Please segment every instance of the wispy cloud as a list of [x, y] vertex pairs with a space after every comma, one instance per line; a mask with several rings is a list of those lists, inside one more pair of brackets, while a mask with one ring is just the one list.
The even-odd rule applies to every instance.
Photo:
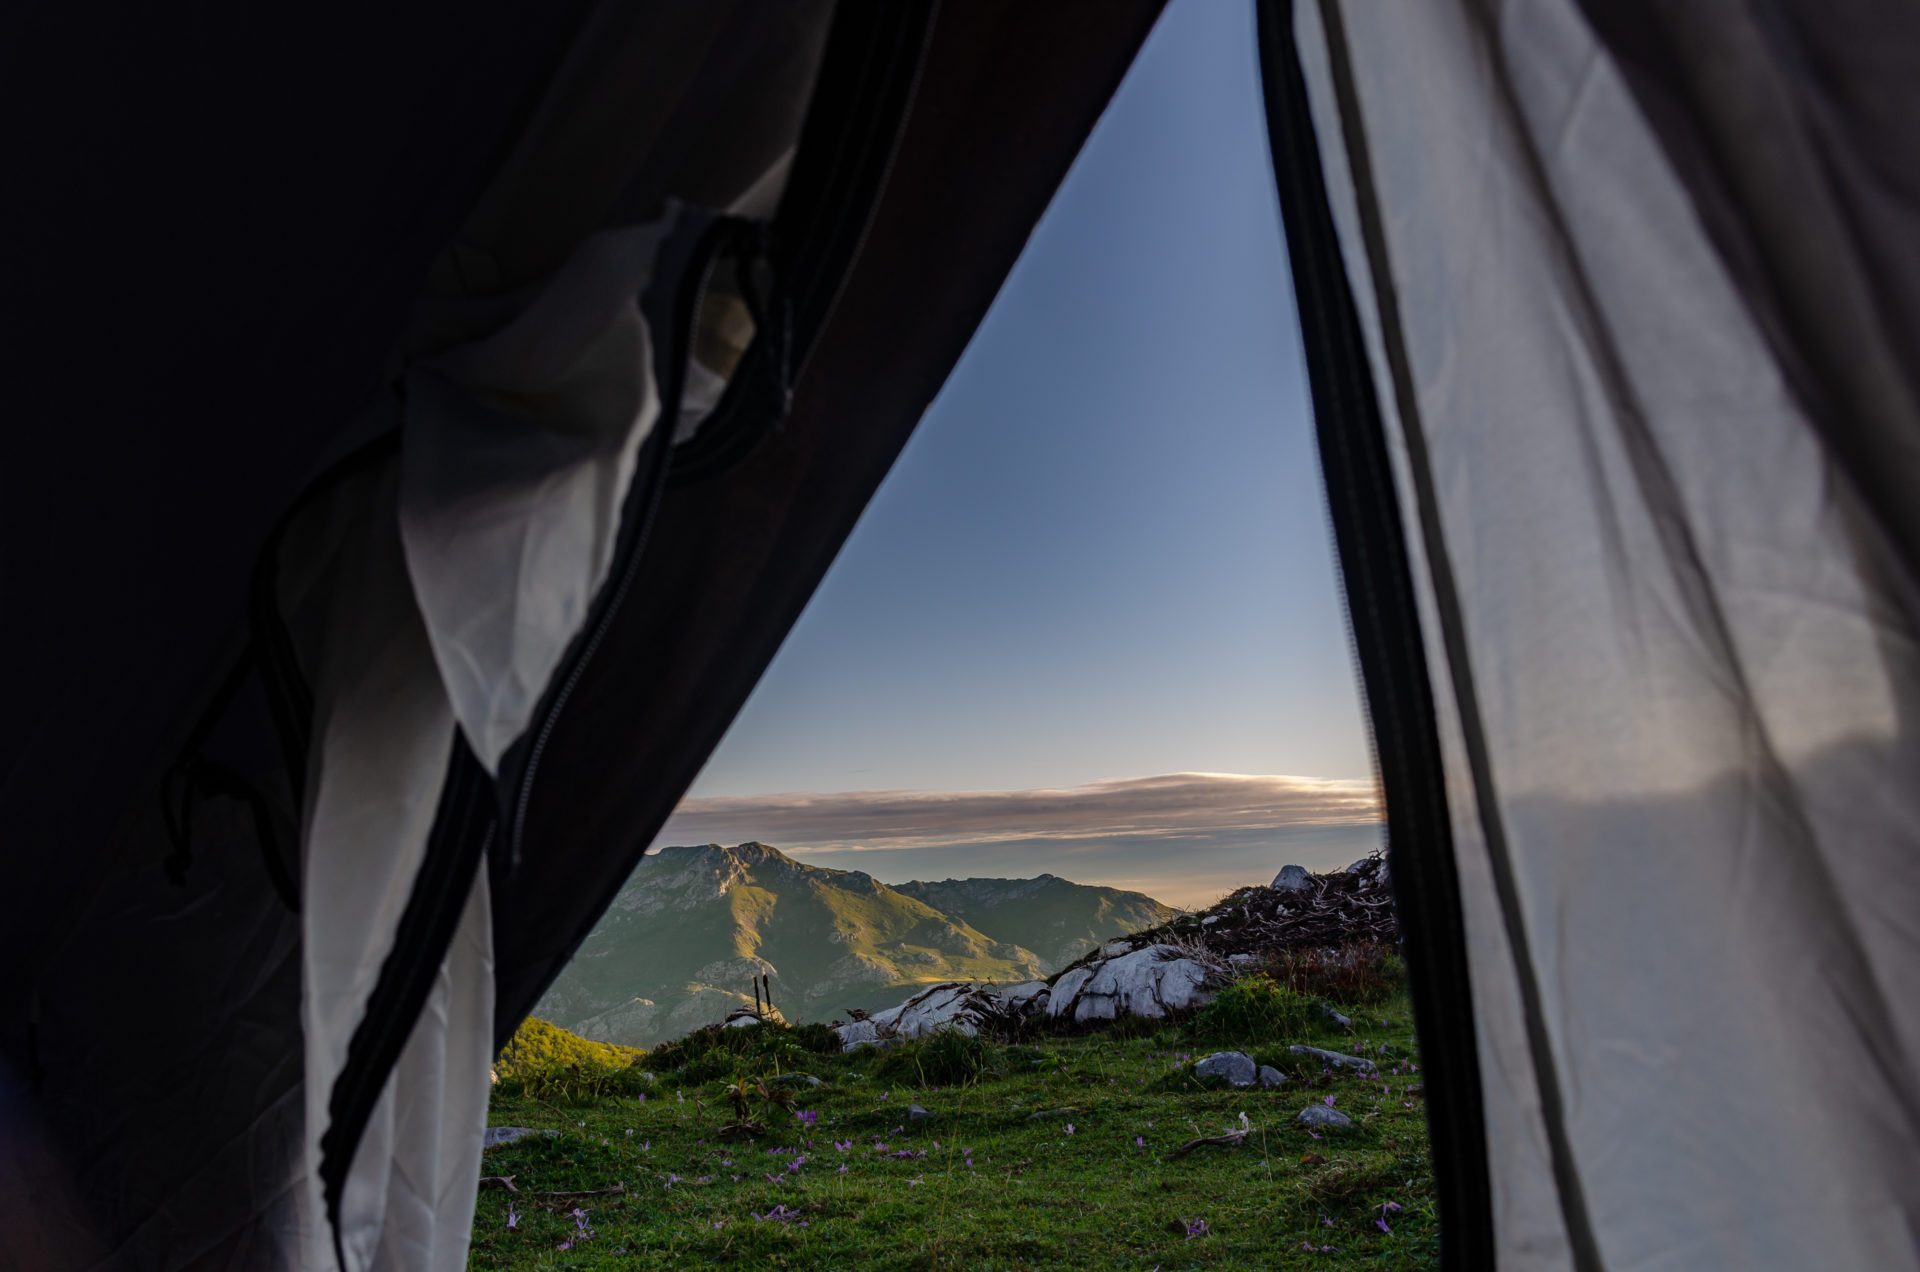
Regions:
[[889, 790], [704, 798], [685, 801], [665, 826], [658, 844], [760, 840], [823, 865], [862, 869], [893, 882], [941, 873], [1030, 875], [1045, 870], [1083, 881], [1140, 889], [1177, 904], [1192, 904], [1242, 883], [1269, 878], [1285, 858], [1316, 868], [1345, 864], [1377, 842], [1380, 811], [1372, 782], [1263, 775], [1184, 773], [1098, 782], [1075, 787], [956, 792]]
[[706, 798], [683, 801], [667, 824], [659, 842], [761, 840], [791, 851], [895, 850], [1019, 839], [1104, 840], [1373, 824], [1380, 816], [1372, 782], [1257, 775], [1183, 773], [1097, 782], [1076, 787], [956, 792], [885, 790]]

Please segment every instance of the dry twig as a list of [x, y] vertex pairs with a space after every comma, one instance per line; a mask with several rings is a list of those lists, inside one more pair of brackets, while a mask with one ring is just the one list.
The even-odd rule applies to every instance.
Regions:
[[1229, 1131], [1219, 1135], [1193, 1139], [1167, 1155], [1165, 1160], [1172, 1161], [1202, 1146], [1210, 1146], [1234, 1147], [1243, 1143], [1252, 1131], [1246, 1129]]

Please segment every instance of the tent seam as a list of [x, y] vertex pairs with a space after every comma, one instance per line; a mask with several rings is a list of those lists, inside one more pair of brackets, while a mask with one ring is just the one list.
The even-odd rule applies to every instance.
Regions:
[[1563, 1221], [1577, 1272], [1600, 1272], [1604, 1269], [1566, 1127], [1565, 1107], [1550, 1040], [1546, 1035], [1539, 982], [1504, 827], [1494, 796], [1491, 762], [1467, 650], [1464, 619], [1439, 516], [1426, 442], [1402, 335], [1399, 310], [1344, 23], [1337, 0], [1320, 0], [1334, 88], [1338, 98], [1343, 138], [1348, 149], [1358, 211], [1382, 335], [1414, 485], [1415, 500], [1480, 821], [1521, 996], [1528, 1043]]

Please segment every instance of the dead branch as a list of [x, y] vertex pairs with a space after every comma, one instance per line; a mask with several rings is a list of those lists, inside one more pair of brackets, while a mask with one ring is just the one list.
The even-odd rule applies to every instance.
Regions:
[[1233, 1147], [1242, 1144], [1251, 1132], [1247, 1130], [1236, 1130], [1218, 1135], [1193, 1139], [1167, 1155], [1165, 1160], [1172, 1161], [1202, 1146], [1211, 1146]]

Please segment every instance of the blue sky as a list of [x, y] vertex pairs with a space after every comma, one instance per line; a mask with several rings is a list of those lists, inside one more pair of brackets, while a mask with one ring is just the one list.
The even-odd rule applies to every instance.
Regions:
[[[1040, 872], [1142, 888], [1177, 903], [1271, 875], [1284, 860], [1345, 865], [1377, 835], [1345, 809], [1334, 826], [1281, 798], [1220, 822], [1192, 782], [1138, 790], [1180, 790], [1196, 824], [1153, 815], [1136, 835], [1031, 833], [1019, 795], [1084, 787], [1110, 814], [1116, 794], [1087, 784], [1186, 772], [1370, 780], [1371, 767], [1334, 575], [1260, 99], [1251, 5], [1220, 0], [1174, 0], [1082, 153], [975, 338], [663, 840], [760, 838], [820, 864], [866, 869], [884, 879]], [[803, 792], [816, 812], [837, 792], [1006, 792], [1009, 812], [999, 839], [975, 826], [944, 844], [936, 826], [909, 842], [877, 842], [871, 816], [843, 836], [818, 821], [800, 828], [747, 797]], [[813, 842], [779, 842], [781, 828]]]

